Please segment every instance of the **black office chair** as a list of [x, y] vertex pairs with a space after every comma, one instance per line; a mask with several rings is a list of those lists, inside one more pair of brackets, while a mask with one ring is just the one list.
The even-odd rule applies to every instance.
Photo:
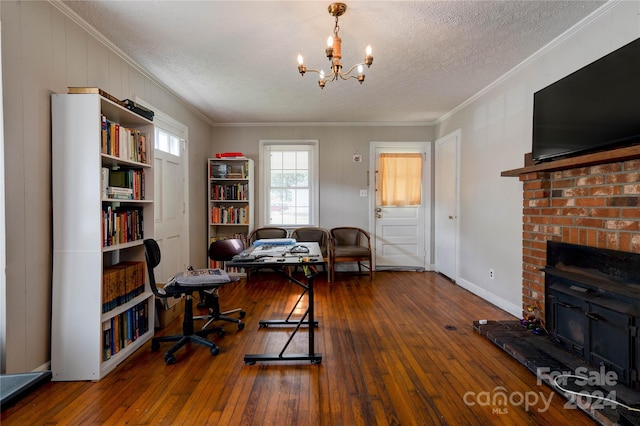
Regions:
[[208, 347], [212, 355], [216, 355], [220, 352], [217, 344], [205, 338], [212, 333], [217, 333], [220, 337], [225, 333], [221, 327], [214, 327], [194, 332], [193, 301], [193, 293], [198, 291], [215, 289], [231, 281], [221, 282], [213, 276], [207, 278], [210, 282], [196, 283], [182, 283], [178, 275], [175, 281], [162, 288], [157, 287], [154, 273], [154, 269], [161, 262], [161, 253], [158, 243], [153, 239], [145, 239], [144, 244], [147, 267], [151, 289], [157, 297], [164, 298], [185, 296], [185, 303], [183, 323], [183, 335], [177, 335], [153, 337], [151, 347], [153, 351], [158, 350], [161, 342], [177, 342], [164, 354], [164, 359], [167, 364], [174, 364], [176, 360], [174, 353], [182, 347], [191, 342]]
[[[221, 320], [236, 323], [239, 330], [243, 329], [245, 324], [240, 319], [232, 318], [227, 315], [238, 312], [240, 318], [244, 318], [247, 313], [240, 308], [238, 308], [221, 312], [219, 300], [218, 287], [211, 290], [200, 292], [203, 299], [203, 305], [210, 310], [208, 315], [194, 317], [194, 319], [204, 319], [208, 320], [202, 328], [204, 331], [212, 322]], [[244, 245], [241, 239], [225, 239], [212, 242], [209, 247], [209, 259], [216, 261], [229, 261], [244, 250]], [[239, 281], [238, 277], [231, 277], [231, 281]]]

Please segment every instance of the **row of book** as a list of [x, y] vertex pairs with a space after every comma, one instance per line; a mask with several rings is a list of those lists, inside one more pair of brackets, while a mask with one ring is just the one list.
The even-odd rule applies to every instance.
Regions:
[[249, 207], [247, 206], [240, 207], [222, 206], [213, 206], [210, 210], [210, 224], [240, 224], [245, 225], [249, 223]]
[[248, 200], [248, 184], [244, 183], [239, 183], [227, 185], [221, 185], [211, 181], [210, 194], [211, 199], [216, 201], [223, 200], [246, 201]]
[[148, 316], [147, 301], [144, 301], [103, 323], [103, 361], [106, 361], [139, 338], [141, 336], [148, 331]]
[[102, 312], [105, 313], [121, 305], [125, 304], [144, 292], [145, 276], [145, 262], [141, 261], [132, 261], [128, 262], [122, 262], [115, 265], [105, 267], [103, 271], [102, 280]]
[[[229, 239], [240, 239], [243, 243], [244, 247], [248, 247], [248, 233], [233, 233], [228, 235], [212, 237], [210, 240], [210, 243], [220, 240]], [[231, 267], [226, 267], [226, 262], [222, 261], [216, 261], [209, 259], [209, 268], [217, 268], [222, 269], [230, 273], [244, 273], [244, 268]]]
[[131, 129], [121, 125], [108, 119], [105, 115], [101, 114], [101, 153], [120, 158], [126, 160], [149, 164], [149, 140], [147, 134], [135, 129]]
[[125, 168], [116, 170], [111, 170], [106, 167], [102, 167], [102, 193], [103, 199], [145, 200], [145, 173], [144, 169], [129, 169]]
[[110, 205], [105, 205], [102, 211], [102, 229], [103, 247], [115, 245], [143, 239], [144, 238], [143, 225], [143, 212], [141, 207], [113, 207]]

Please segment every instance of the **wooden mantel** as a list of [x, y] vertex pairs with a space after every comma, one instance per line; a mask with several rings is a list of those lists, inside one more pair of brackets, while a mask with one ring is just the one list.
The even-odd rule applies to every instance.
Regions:
[[596, 164], [601, 164], [640, 158], [640, 145], [631, 146], [568, 158], [531, 165], [516, 169], [509, 170], [501, 172], [501, 176], [506, 177], [517, 177], [521, 175], [533, 172], [541, 172], [554, 171], [589, 166]]

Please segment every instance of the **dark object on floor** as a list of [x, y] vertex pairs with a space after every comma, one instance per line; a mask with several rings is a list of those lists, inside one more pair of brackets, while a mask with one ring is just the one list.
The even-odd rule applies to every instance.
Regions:
[[31, 391], [42, 384], [51, 380], [52, 375], [51, 371], [46, 371], [42, 372], [25, 373], [11, 374], [6, 374], [0, 375], [0, 410], [3, 410], [19, 400], [21, 398]]

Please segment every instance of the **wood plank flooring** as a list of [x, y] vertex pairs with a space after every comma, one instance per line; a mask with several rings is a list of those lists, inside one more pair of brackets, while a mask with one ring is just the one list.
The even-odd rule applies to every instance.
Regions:
[[[178, 351], [176, 365], [164, 365], [163, 354], [170, 344], [163, 344], [160, 351], [152, 352], [148, 343], [100, 382], [53, 382], [45, 384], [2, 413], [0, 420], [3, 426], [34, 424], [43, 425], [317, 425], [556, 425], [560, 424], [593, 425], [593, 421], [582, 412], [564, 408], [565, 400], [545, 385], [538, 385], [533, 374], [472, 329], [473, 319], [503, 320], [514, 318], [433, 272], [376, 272], [373, 283], [366, 277], [343, 273], [335, 275], [337, 282], [328, 284], [321, 273], [316, 280], [316, 351], [324, 355], [320, 365], [302, 362], [243, 364], [245, 353], [278, 352], [293, 330], [279, 327], [258, 328], [258, 320], [282, 318], [293, 306], [299, 294], [299, 287], [283, 281], [279, 275], [266, 272], [253, 275], [251, 281], [224, 287], [221, 291], [222, 309], [240, 306], [247, 312], [245, 329], [240, 331], [231, 323], [225, 324], [226, 336], [215, 338], [221, 349], [220, 355], [212, 356], [207, 348], [193, 345]], [[305, 328], [294, 337], [287, 352], [306, 352], [308, 342]], [[180, 319], [160, 332], [170, 334], [181, 332]], [[509, 400], [502, 403], [498, 394], [505, 394]], [[552, 401], [547, 408], [541, 398]], [[522, 398], [529, 398], [530, 406]]]

